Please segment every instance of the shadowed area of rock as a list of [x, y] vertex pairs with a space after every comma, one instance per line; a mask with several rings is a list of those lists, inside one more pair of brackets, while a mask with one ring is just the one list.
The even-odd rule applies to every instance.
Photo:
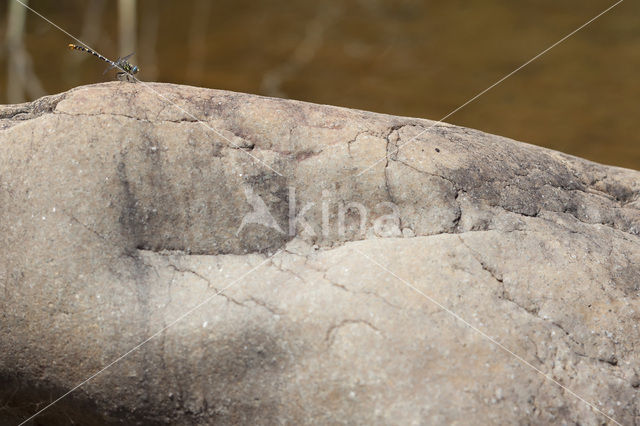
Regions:
[[0, 107], [0, 292], [0, 421], [18, 424], [141, 343], [147, 342], [36, 417], [33, 424], [329, 424], [614, 423], [640, 423], [640, 265], [640, 172], [600, 165], [564, 154], [453, 125], [314, 104], [177, 85], [111, 83], [82, 87], [27, 104]]

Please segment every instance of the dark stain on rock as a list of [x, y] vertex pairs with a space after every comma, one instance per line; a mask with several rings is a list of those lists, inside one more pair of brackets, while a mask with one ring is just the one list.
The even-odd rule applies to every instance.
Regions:
[[[160, 251], [165, 250], [174, 250], [192, 254], [223, 254], [270, 253], [281, 247], [290, 239], [288, 225], [288, 192], [287, 179], [272, 172], [255, 171], [243, 175], [216, 168], [219, 160], [208, 158], [204, 161], [198, 161], [203, 153], [189, 150], [185, 161], [151, 135], [143, 133], [139, 142], [121, 155], [121, 160], [117, 165], [117, 177], [120, 184], [120, 193], [117, 198], [121, 209], [119, 221], [126, 244], [126, 253], [135, 257], [138, 250]], [[277, 223], [280, 229], [264, 226], [260, 223], [250, 223], [239, 231], [243, 215], [251, 213], [252, 209], [244, 199], [242, 184], [248, 186], [265, 204], [269, 213]], [[215, 151], [215, 146], [192, 140], [195, 148], [207, 146]], [[135, 171], [128, 168], [128, 164], [137, 164]], [[185, 143], [190, 143], [187, 137]]]
[[144, 243], [140, 240], [142, 230], [138, 216], [138, 201], [132, 190], [130, 182], [127, 175], [126, 166], [124, 161], [120, 161], [117, 166], [117, 175], [122, 188], [122, 206], [120, 215], [118, 221], [121, 226], [123, 235], [126, 242], [125, 252], [132, 253], [136, 247], [144, 246]]
[[632, 200], [636, 194], [631, 188], [626, 186], [615, 183], [605, 183], [605, 191], [612, 196], [618, 201], [624, 203]]
[[[62, 387], [43, 380], [35, 380], [29, 379], [18, 373], [0, 372], [0, 400], [2, 404], [0, 411], [0, 424], [8, 425], [21, 423], [44, 407], [43, 405], [64, 394], [68, 389]], [[64, 398], [33, 419], [27, 424], [35, 426], [53, 426], [75, 424], [91, 425], [108, 424], [103, 416], [99, 414], [96, 403], [81, 392], [76, 392]]]
[[629, 260], [622, 268], [616, 268], [612, 270], [612, 278], [615, 285], [623, 292], [626, 297], [633, 297], [638, 295], [640, 291], [640, 266]]
[[[261, 172], [257, 174], [246, 177], [244, 182], [266, 205], [268, 212], [278, 225], [280, 230], [257, 223], [246, 225], [239, 234], [241, 250], [246, 253], [254, 252], [268, 253], [278, 249], [293, 237], [289, 235], [289, 190], [286, 178], [273, 173]], [[239, 230], [243, 217], [238, 217], [238, 228]], [[245, 214], [250, 214], [252, 210], [248, 208]]]
[[317, 154], [313, 151], [309, 150], [306, 151], [298, 152], [295, 157], [296, 161], [300, 162], [312, 157]]
[[164, 412], [167, 417], [182, 421], [186, 418], [198, 420], [203, 424], [259, 424], [270, 423], [277, 418], [281, 406], [279, 389], [287, 371], [300, 353], [300, 349], [293, 345], [283, 346], [282, 340], [271, 331], [258, 327], [249, 327], [233, 335], [224, 335], [202, 342], [203, 353], [190, 365], [176, 364], [170, 365], [162, 373], [167, 381], [166, 387], [176, 389], [172, 398], [175, 403], [173, 407], [166, 407], [162, 398], [156, 398], [157, 414]]
[[[168, 393], [151, 392], [146, 397], [137, 399], [135, 404], [128, 404], [121, 399], [119, 393], [134, 394], [139, 391], [137, 382], [123, 383], [119, 392], [106, 392], [99, 395], [89, 395], [79, 390], [68, 395], [33, 419], [29, 425], [52, 426], [73, 424], [90, 425], [145, 425], [184, 424], [262, 424], [276, 422], [281, 408], [281, 384], [287, 375], [283, 375], [303, 350], [290, 342], [286, 344], [270, 330], [259, 328], [245, 329], [234, 335], [223, 335], [213, 339], [205, 339], [203, 351], [199, 358], [191, 357], [195, 364], [174, 363], [161, 368], [150, 366], [145, 382], [162, 384], [160, 388], [176, 390]], [[0, 410], [0, 424], [17, 424], [33, 415], [46, 404], [66, 393], [69, 389], [42, 379], [32, 380], [19, 373], [0, 372], [0, 400], [3, 404]]]

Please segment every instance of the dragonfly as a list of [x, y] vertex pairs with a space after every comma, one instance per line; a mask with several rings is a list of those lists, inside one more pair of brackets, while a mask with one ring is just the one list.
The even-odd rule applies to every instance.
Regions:
[[68, 44], [69, 49], [82, 51], [93, 55], [106, 62], [111, 65], [104, 72], [103, 74], [107, 73], [110, 69], [116, 68], [119, 70], [116, 75], [118, 80], [123, 81], [136, 82], [135, 74], [139, 71], [138, 67], [129, 63], [128, 59], [135, 54], [133, 53], [113, 61], [90, 49], [85, 47], [73, 44]]

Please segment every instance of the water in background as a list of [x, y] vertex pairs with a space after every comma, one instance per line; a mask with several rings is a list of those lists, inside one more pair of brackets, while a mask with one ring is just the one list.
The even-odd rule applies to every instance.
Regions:
[[[29, 5], [112, 60], [135, 51], [131, 62], [141, 67], [139, 78], [240, 91], [438, 120], [614, 3], [615, 1], [570, 0], [471, 0], [429, 1], [407, 0], [327, 0], [320, 2], [297, 0], [196, 0], [174, 1], [148, 0], [30, 0]], [[640, 137], [635, 123], [640, 96], [640, 2], [627, 0], [445, 121], [548, 147], [601, 162], [640, 170]], [[17, 102], [112, 78], [101, 74], [105, 64], [90, 56], [65, 48], [72, 39], [29, 11], [24, 15], [10, 4], [15, 0], [6, 0], [0, 4], [0, 103]], [[8, 74], [9, 63], [20, 65], [20, 73]]]

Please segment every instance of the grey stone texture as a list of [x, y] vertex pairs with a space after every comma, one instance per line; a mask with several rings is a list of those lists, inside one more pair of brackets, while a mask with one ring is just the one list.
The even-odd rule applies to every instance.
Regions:
[[30, 424], [526, 424], [640, 424], [640, 172], [601, 165], [550, 150], [454, 125], [281, 99], [168, 84], [134, 84], [114, 82], [78, 88], [26, 104], [0, 107], [0, 422], [16, 425], [81, 383], [79, 387], [35, 417]]

